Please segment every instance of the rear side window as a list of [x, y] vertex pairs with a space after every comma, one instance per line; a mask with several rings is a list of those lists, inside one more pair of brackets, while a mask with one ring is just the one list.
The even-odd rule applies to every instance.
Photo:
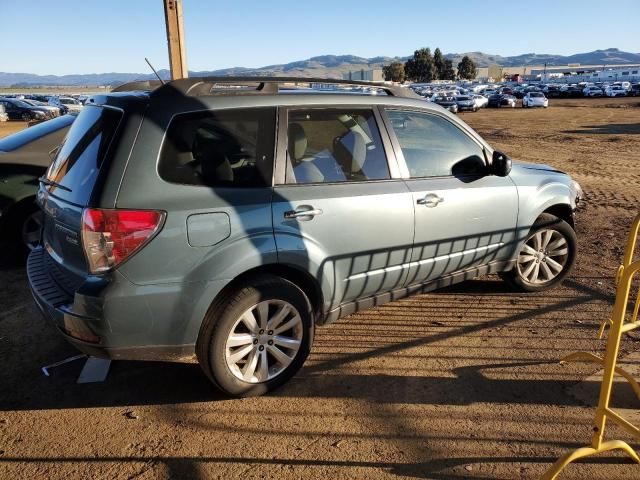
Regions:
[[58, 152], [57, 156], [47, 172], [47, 179], [60, 185], [60, 187], [53, 185], [48, 186], [49, 191], [69, 202], [83, 206], [87, 204], [96, 182], [99, 171], [107, 154], [122, 116], [122, 111], [106, 107], [90, 106], [82, 111], [75, 120]]
[[159, 174], [164, 180], [174, 183], [215, 187], [248, 188], [271, 186], [272, 180], [276, 109], [272, 108], [257, 108], [253, 109], [236, 109], [190, 113], [176, 116], [169, 126], [161, 154], [159, 166]]
[[335, 109], [289, 110], [286, 183], [290, 184], [347, 182], [352, 181], [382, 180], [390, 178], [386, 156], [372, 110], [368, 109], [349, 110]]

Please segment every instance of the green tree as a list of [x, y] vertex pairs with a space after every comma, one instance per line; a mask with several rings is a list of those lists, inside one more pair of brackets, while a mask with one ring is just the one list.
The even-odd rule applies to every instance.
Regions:
[[456, 78], [456, 73], [453, 67], [453, 64], [451, 60], [447, 59], [445, 59], [443, 69], [439, 77], [440, 79], [445, 80], [455, 80]]
[[433, 55], [434, 71], [434, 79], [445, 79], [444, 75], [445, 65], [445, 59], [440, 49], [436, 48]]
[[399, 82], [403, 82], [405, 79], [405, 65], [401, 62], [396, 62], [391, 63], [390, 65], [383, 66], [383, 73], [385, 80], [390, 81]]
[[408, 59], [405, 65], [405, 74], [410, 79], [419, 82], [431, 82], [434, 78], [434, 66], [432, 54], [429, 48], [422, 48], [415, 51], [413, 57]]
[[462, 59], [458, 66], [458, 76], [463, 79], [473, 80], [476, 77], [477, 71], [475, 63], [467, 56], [465, 55]]

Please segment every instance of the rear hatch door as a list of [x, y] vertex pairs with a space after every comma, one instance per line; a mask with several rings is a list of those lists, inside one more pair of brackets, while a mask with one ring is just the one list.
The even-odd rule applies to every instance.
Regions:
[[43, 231], [43, 245], [51, 257], [59, 264], [79, 276], [86, 276], [88, 270], [81, 238], [82, 218], [83, 208], [89, 204], [101, 182], [101, 172], [108, 163], [109, 152], [123, 115], [122, 111], [113, 107], [88, 105], [80, 113], [70, 129], [46, 175], [40, 184], [38, 200], [44, 212]]

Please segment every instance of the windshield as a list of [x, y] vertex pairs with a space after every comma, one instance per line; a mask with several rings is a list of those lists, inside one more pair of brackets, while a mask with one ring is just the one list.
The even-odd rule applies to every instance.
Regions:
[[458, 96], [457, 99], [458, 100], [464, 101], [469, 100], [471, 100], [471, 98], [467, 96]]
[[540, 93], [536, 92], [532, 92], [531, 94], [530, 92], [530, 97], [543, 97], [544, 95]]
[[40, 138], [50, 134], [55, 131], [69, 126], [74, 120], [75, 116], [69, 115], [65, 115], [48, 121], [43, 122], [23, 130], [7, 137], [0, 139], [0, 151], [9, 152], [17, 149]]
[[82, 110], [69, 131], [54, 161], [47, 172], [47, 179], [67, 188], [59, 189], [55, 186], [49, 186], [49, 191], [62, 198], [78, 205], [86, 205], [92, 193], [98, 174], [122, 115], [121, 111], [109, 108], [91, 106]]

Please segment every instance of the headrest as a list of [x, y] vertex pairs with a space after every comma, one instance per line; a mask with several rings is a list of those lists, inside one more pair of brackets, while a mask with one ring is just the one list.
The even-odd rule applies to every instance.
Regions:
[[363, 134], [356, 130], [351, 130], [340, 138], [334, 147], [334, 151], [340, 158], [344, 168], [348, 171], [354, 173], [362, 171], [367, 155], [367, 151], [366, 140]]
[[306, 153], [308, 141], [303, 127], [297, 123], [290, 124], [288, 129], [289, 149], [289, 154], [294, 160], [298, 161], [302, 159]]
[[194, 140], [192, 150], [195, 159], [201, 161], [206, 158], [210, 159], [219, 152], [218, 142], [219, 143], [218, 137], [207, 130], [203, 128], [198, 128]]
[[203, 128], [199, 128], [196, 133], [193, 146], [193, 153], [194, 159], [200, 163], [202, 174], [206, 182], [211, 185], [217, 185], [223, 182], [233, 182], [233, 172], [218, 135]]

